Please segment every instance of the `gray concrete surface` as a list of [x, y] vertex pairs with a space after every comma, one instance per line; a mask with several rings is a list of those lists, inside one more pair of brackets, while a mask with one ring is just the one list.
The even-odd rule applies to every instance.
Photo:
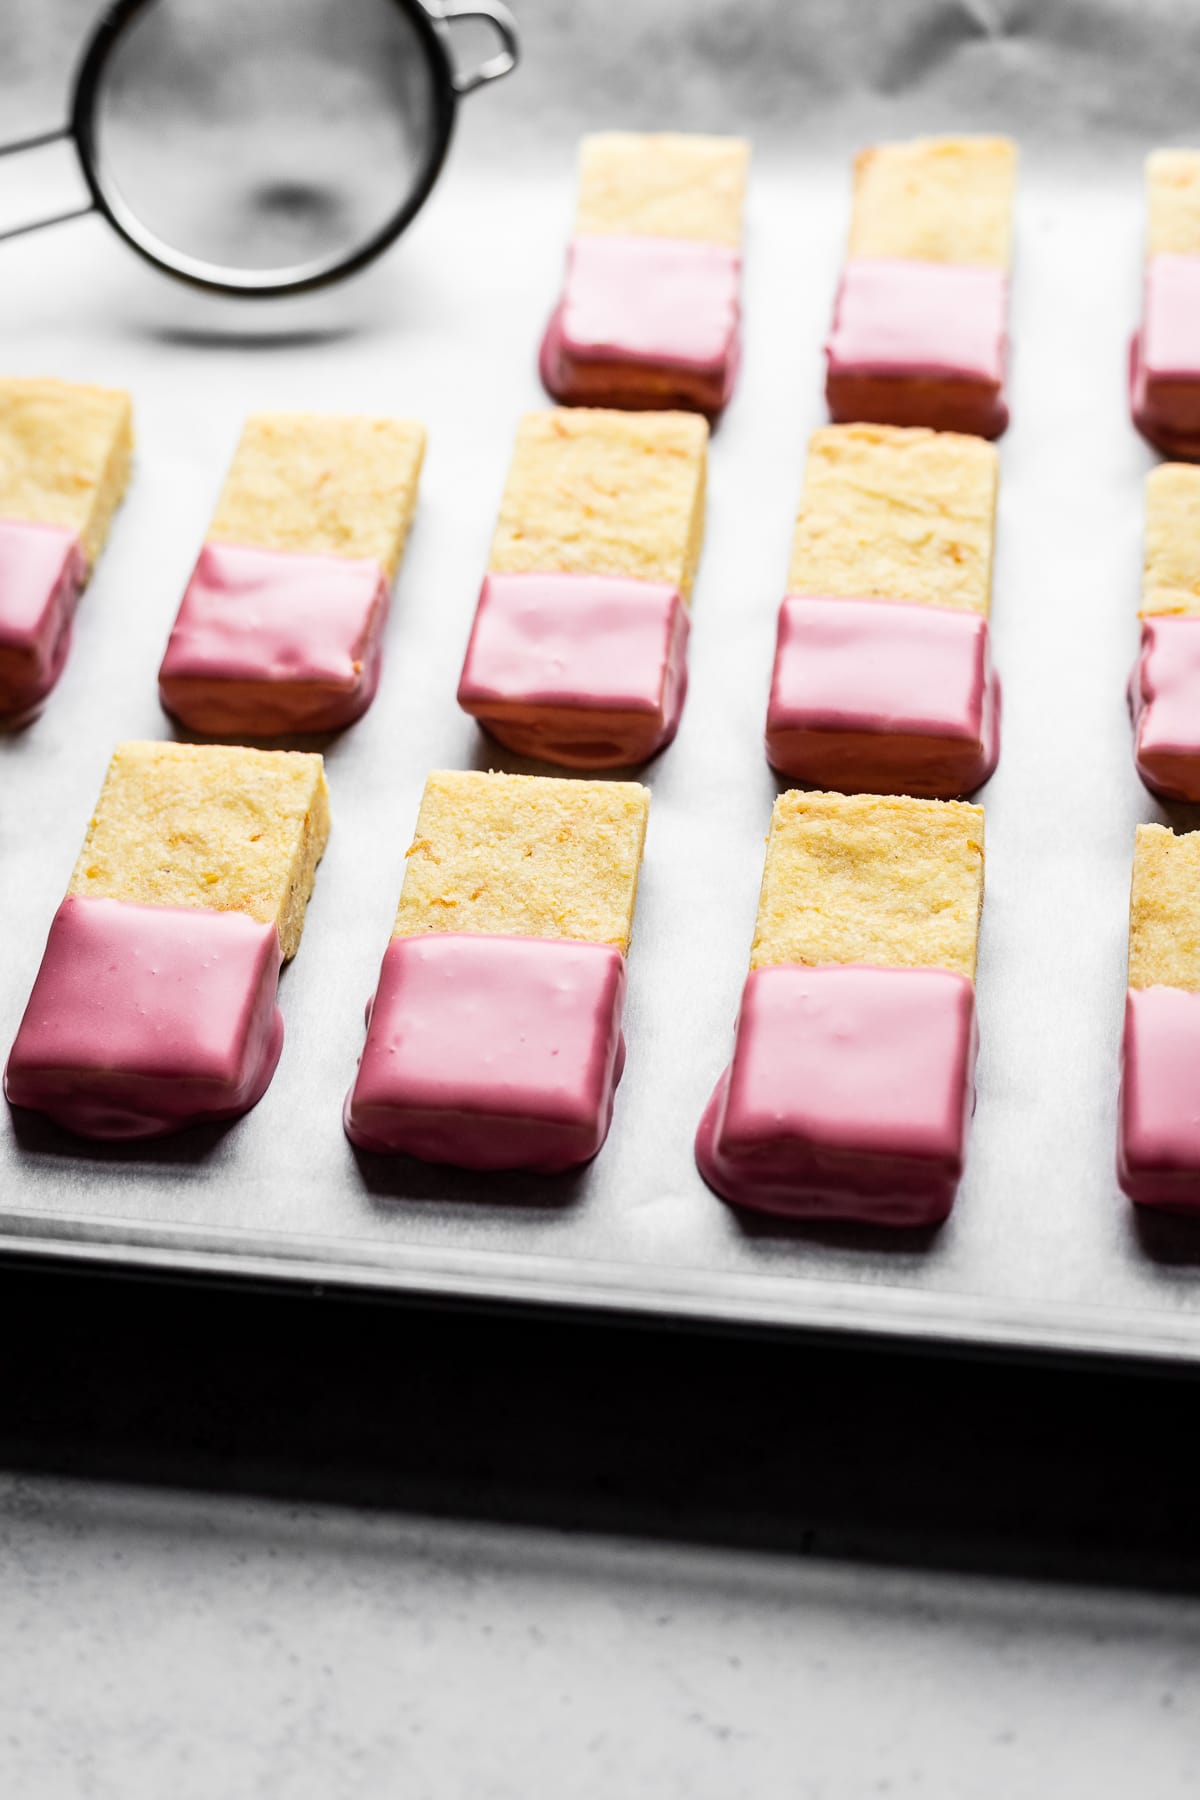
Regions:
[[1095, 1592], [564, 1536], [42, 1480], [0, 1478], [0, 1793], [43, 1800], [211, 1800], [211, 1796], [418, 1797], [703, 1800], [924, 1795], [966, 1800], [1126, 1800], [1134, 1791], [1161, 1800], [1195, 1794], [1200, 1778], [1200, 1729], [1195, 1704], [1200, 1604]]

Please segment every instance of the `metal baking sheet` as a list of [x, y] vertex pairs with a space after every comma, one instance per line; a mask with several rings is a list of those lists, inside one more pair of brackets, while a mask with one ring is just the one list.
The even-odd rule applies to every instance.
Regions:
[[[1009, 29], [998, 6], [897, 5], [878, 37], [864, 31], [865, 9], [788, 8], [789, 64], [772, 47], [780, 9], [763, 4], [629, 9], [620, 58], [600, 0], [566, 12], [536, 0], [523, 9], [529, 61], [517, 81], [478, 102], [435, 201], [393, 255], [356, 284], [285, 306], [217, 302], [167, 285], [89, 222], [3, 248], [0, 312], [4, 368], [126, 385], [134, 392], [140, 445], [134, 484], [81, 612], [70, 666], [40, 722], [0, 743], [0, 1043], [11, 1041], [114, 741], [168, 733], [156, 699], [156, 665], [244, 411], [258, 407], [392, 410], [426, 419], [431, 439], [417, 524], [398, 586], [381, 694], [369, 716], [326, 748], [335, 822], [299, 957], [281, 981], [287, 1044], [265, 1101], [239, 1124], [146, 1147], [90, 1149], [39, 1123], [0, 1118], [0, 1246], [11, 1252], [792, 1327], [882, 1331], [977, 1343], [1200, 1360], [1200, 1227], [1136, 1216], [1115, 1187], [1113, 1153], [1129, 863], [1135, 821], [1165, 816], [1139, 786], [1131, 762], [1123, 689], [1135, 649], [1143, 475], [1151, 460], [1126, 419], [1123, 357], [1139, 299], [1141, 152], [1186, 127], [1188, 96], [1176, 69], [1195, 30], [1183, 6], [1142, 24], [1135, 6], [1093, 9], [1109, 36], [1098, 45], [1066, 0]], [[774, 783], [760, 747], [776, 620], [807, 434], [822, 421], [820, 348], [842, 250], [851, 149], [891, 130], [1013, 128], [1024, 140], [1014, 304], [1013, 426], [1003, 443], [994, 631], [1005, 696], [1003, 760], [987, 790], [987, 889], [978, 990], [983, 1043], [970, 1167], [949, 1224], [919, 1241], [833, 1228], [777, 1230], [741, 1219], [704, 1188], [691, 1161], [693, 1129], [724, 1060], [744, 974]], [[425, 773], [431, 766], [528, 768], [485, 741], [453, 703], [456, 680], [518, 414], [543, 403], [533, 361], [571, 222], [574, 141], [582, 128], [643, 123], [742, 130], [761, 119], [749, 210], [744, 378], [713, 445], [707, 544], [695, 598], [691, 695], [678, 741], [645, 775], [654, 795], [626, 1018], [629, 1056], [609, 1142], [593, 1166], [572, 1178], [494, 1178], [355, 1158], [340, 1123]], [[637, 86], [666, 44], [673, 73], [671, 112]], [[818, 73], [799, 16], [824, 32]], [[1118, 117], [1112, 71], [1121, 64], [1129, 109]]]

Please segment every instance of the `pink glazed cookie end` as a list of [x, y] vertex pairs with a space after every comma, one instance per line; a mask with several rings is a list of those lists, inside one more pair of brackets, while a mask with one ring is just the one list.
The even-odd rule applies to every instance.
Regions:
[[781, 609], [766, 732], [766, 755], [772, 767], [787, 777], [832, 790], [950, 799], [972, 792], [993, 773], [999, 756], [1000, 686], [990, 662], [988, 621], [979, 614], [911, 603], [795, 595], [786, 598]]
[[482, 587], [458, 691], [458, 703], [501, 743], [521, 754], [579, 770], [625, 767], [648, 760], [675, 737], [686, 697], [689, 614], [681, 595], [665, 584], [602, 576], [534, 574], [488, 574]]
[[58, 681], [68, 656], [76, 604], [89, 573], [86, 559], [74, 533], [64, 528], [14, 519], [0, 519], [0, 725], [10, 729], [32, 720]]
[[1126, 1195], [1138, 1205], [1194, 1214], [1200, 1209], [1200, 993], [1162, 986], [1127, 991], [1123, 1034], [1117, 1158], [1118, 1179]]
[[740, 359], [740, 253], [730, 246], [705, 241], [651, 236], [576, 236], [569, 249], [563, 295], [548, 324], [539, 352], [539, 371], [544, 387], [559, 404], [619, 407], [628, 410], [684, 408], [714, 416], [732, 397]]
[[625, 960], [614, 947], [566, 939], [434, 933], [392, 938], [369, 1015], [366, 1044], [344, 1114], [346, 1134], [359, 1149], [481, 1170], [527, 1170], [555, 1174], [591, 1160], [607, 1136], [624, 1059], [621, 1023], [625, 986]]
[[268, 1088], [281, 1052], [284, 1025], [276, 1004], [276, 983], [282, 959], [277, 930], [240, 914], [68, 896], [54, 917], [41, 965], [5, 1071], [5, 1093], [11, 1105], [36, 1110], [78, 1135], [102, 1139], [134, 1139], [161, 1135], [194, 1123], [228, 1120], [253, 1108]]
[[1136, 769], [1147, 788], [1165, 798], [1200, 802], [1200, 616], [1153, 615], [1142, 619], [1139, 655], [1128, 685], [1128, 700], [1134, 731]]
[[1184, 460], [1200, 460], [1200, 256], [1159, 254], [1148, 259], [1144, 277], [1142, 326], [1129, 345], [1129, 381], [1131, 417], [1142, 436], [1162, 453]]
[[854, 258], [846, 263], [836, 299], [831, 333], [826, 346], [826, 400], [834, 423], [865, 422], [963, 432], [991, 439], [1002, 435], [1009, 420], [1006, 398], [1008, 280], [1002, 269], [885, 258]]
[[977, 1044], [973, 985], [965, 977], [940, 969], [775, 965], [753, 971], [745, 984], [731, 1065], [721, 1077], [700, 1123], [695, 1146], [697, 1164], [709, 1187], [736, 1206], [798, 1219], [832, 1219], [895, 1227], [928, 1227], [942, 1222], [951, 1210], [962, 1173], [974, 1096], [973, 1075]]
[[341, 729], [365, 713], [377, 691], [390, 598], [386, 571], [373, 560], [267, 550], [251, 546], [211, 543], [204, 547], [184, 597], [159, 671], [162, 706], [189, 728], [210, 734], [260, 737]]

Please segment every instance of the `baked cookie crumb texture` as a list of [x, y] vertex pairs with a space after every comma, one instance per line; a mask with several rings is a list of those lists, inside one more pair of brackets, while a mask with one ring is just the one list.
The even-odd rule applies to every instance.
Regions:
[[591, 1159], [605, 1141], [624, 1060], [621, 1027], [625, 974], [649, 804], [649, 792], [636, 784], [439, 771], [428, 778], [406, 867], [396, 924], [369, 1014], [366, 1044], [345, 1111], [346, 1133], [360, 1150], [407, 1154], [475, 1169], [529, 1169], [552, 1174]]
[[983, 894], [984, 814], [973, 804], [885, 796], [787, 792], [776, 803], [768, 840], [758, 917], [730, 1066], [719, 1080], [696, 1136], [700, 1172], [716, 1193], [737, 1206], [799, 1218], [830, 1218], [898, 1227], [931, 1227], [945, 1218], [953, 1204], [965, 1161], [977, 1043], [973, 981]]
[[52, 923], [45, 953], [5, 1073], [5, 1091], [12, 1105], [38, 1110], [80, 1135], [104, 1138], [151, 1137], [199, 1121], [229, 1120], [256, 1104], [270, 1083], [282, 1046], [282, 1021], [274, 997], [281, 961], [295, 954], [329, 825], [328, 795], [320, 756], [215, 746], [130, 742], [117, 747], [64, 900]]

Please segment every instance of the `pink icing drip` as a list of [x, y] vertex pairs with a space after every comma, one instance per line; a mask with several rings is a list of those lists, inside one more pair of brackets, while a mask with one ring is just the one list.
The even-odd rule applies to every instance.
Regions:
[[233, 1118], [255, 1106], [269, 1085], [282, 1048], [283, 1024], [274, 1000], [281, 956], [277, 930], [239, 913], [146, 906], [118, 901], [68, 897], [56, 912], [38, 974], [5, 1071], [5, 1092], [11, 1104], [44, 1112], [57, 1123], [86, 1137], [126, 1139], [160, 1135], [194, 1122]]
[[652, 236], [577, 236], [569, 247], [563, 296], [547, 328], [539, 363], [545, 387], [559, 401], [625, 404], [664, 405], [674, 401], [715, 412], [728, 403], [736, 378], [739, 355], [741, 258], [735, 247], [704, 241]]
[[1163, 254], [1149, 258], [1145, 269], [1142, 350], [1144, 367], [1150, 377], [1181, 377], [1200, 380], [1200, 256]]
[[1200, 802], [1200, 616], [1155, 616], [1142, 619], [1139, 656], [1129, 682], [1128, 697], [1135, 734], [1135, 763], [1143, 782], [1153, 791], [1168, 798]]
[[1193, 1212], [1200, 1207], [1200, 993], [1156, 986], [1127, 992], [1122, 1048], [1122, 1073], [1119, 1106], [1117, 1169], [1121, 1187], [1132, 1200], [1141, 1205]]
[[160, 689], [164, 706], [191, 728], [212, 733], [238, 732], [260, 735], [336, 729], [353, 721], [367, 709], [377, 689], [390, 595], [386, 572], [376, 560], [272, 551], [250, 546], [212, 543], [205, 545], [183, 599], [160, 670]]
[[999, 436], [1008, 422], [1003, 393], [1007, 355], [1008, 282], [1004, 270], [977, 266], [928, 263], [914, 260], [861, 258], [846, 262], [836, 300], [831, 333], [826, 345], [828, 405], [836, 420], [875, 419], [879, 422], [971, 430], [986, 436]]
[[844, 266], [827, 353], [831, 371], [849, 368], [879, 374], [924, 374], [999, 384], [1003, 380], [1007, 305], [1007, 279], [1002, 269], [893, 259], [852, 259]]
[[1147, 260], [1144, 278], [1142, 327], [1131, 343], [1129, 368], [1131, 413], [1136, 427], [1149, 442], [1169, 455], [1200, 459], [1200, 256], [1157, 255]]
[[999, 754], [999, 683], [990, 666], [988, 621], [976, 614], [905, 602], [795, 595], [786, 598], [781, 608], [766, 735], [767, 756], [772, 766], [789, 777], [845, 791], [893, 792], [946, 798], [972, 791], [993, 773]]
[[670, 585], [604, 576], [532, 573], [488, 575], [482, 587], [458, 692], [459, 706], [482, 722], [497, 740], [522, 754], [578, 768], [618, 767], [645, 760], [671, 741], [677, 730], [687, 690], [688, 608]]
[[73, 616], [89, 569], [75, 534], [65, 528], [15, 519], [0, 519], [0, 715], [8, 726], [23, 722], [33, 715], [59, 679], [69, 651]]
[[529, 1169], [553, 1174], [591, 1159], [606, 1139], [624, 1056], [620, 1026], [625, 987], [624, 959], [614, 947], [577, 941], [462, 934], [431, 934], [391, 940], [369, 1016], [366, 1044], [345, 1112], [346, 1133], [360, 1149], [409, 1155], [477, 1170]]
[[803, 1218], [827, 1217], [906, 1226], [935, 1224], [948, 1215], [961, 1177], [974, 1094], [973, 1077], [977, 1040], [973, 986], [965, 977], [940, 969], [775, 965], [752, 972], [744, 988], [732, 1063], [718, 1083], [696, 1134], [696, 1159], [702, 1175], [719, 1195], [739, 1206]]

